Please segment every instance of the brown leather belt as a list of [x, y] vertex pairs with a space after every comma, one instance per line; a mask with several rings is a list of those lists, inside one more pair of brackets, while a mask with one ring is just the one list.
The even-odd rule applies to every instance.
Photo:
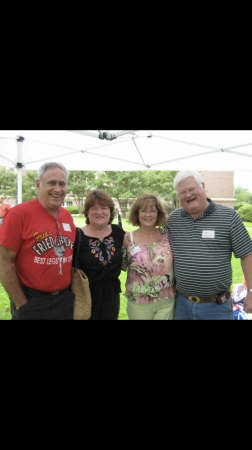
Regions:
[[225, 302], [230, 296], [230, 292], [229, 291], [225, 291], [220, 293], [215, 296], [204, 297], [200, 297], [193, 295], [187, 295], [181, 292], [178, 293], [192, 302], [195, 303], [199, 303], [216, 302], [219, 304], [221, 304]]

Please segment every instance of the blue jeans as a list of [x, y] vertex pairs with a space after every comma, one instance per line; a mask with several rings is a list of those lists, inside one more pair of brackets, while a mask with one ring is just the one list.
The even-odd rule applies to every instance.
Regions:
[[234, 320], [233, 305], [233, 301], [231, 296], [221, 305], [215, 302], [201, 303], [196, 304], [184, 297], [178, 293], [176, 296], [174, 320]]

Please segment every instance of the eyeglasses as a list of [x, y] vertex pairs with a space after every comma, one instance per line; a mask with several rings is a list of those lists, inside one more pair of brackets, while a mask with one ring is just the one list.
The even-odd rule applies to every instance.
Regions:
[[191, 195], [199, 188], [199, 184], [197, 187], [193, 187], [186, 190], [182, 191], [178, 193], [178, 197], [181, 198], [186, 197], [187, 194]]
[[146, 213], [153, 214], [157, 213], [157, 210], [155, 209], [148, 210], [144, 209], [140, 209], [139, 212], [143, 214], [148, 214]]

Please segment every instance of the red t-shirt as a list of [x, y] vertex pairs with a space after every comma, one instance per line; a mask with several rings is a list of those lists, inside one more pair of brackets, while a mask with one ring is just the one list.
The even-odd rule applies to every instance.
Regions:
[[31, 288], [47, 292], [64, 289], [70, 285], [71, 281], [71, 272], [73, 251], [76, 229], [71, 214], [61, 206], [57, 220], [42, 207], [38, 199], [35, 199], [15, 206], [10, 209], [6, 215], [2, 224], [0, 232], [0, 244], [17, 253], [13, 262], [20, 280], [22, 284]]

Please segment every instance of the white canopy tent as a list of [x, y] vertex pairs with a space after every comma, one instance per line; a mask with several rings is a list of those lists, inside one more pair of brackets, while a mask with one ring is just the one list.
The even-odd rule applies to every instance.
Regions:
[[117, 130], [113, 131], [95, 130], [0, 130], [0, 166], [16, 168], [18, 178], [18, 203], [22, 202], [22, 170], [36, 170], [46, 161], [57, 161], [62, 163], [70, 170], [94, 170], [98, 171], [115, 170], [127, 171], [142, 170], [176, 170], [187, 169], [223, 171], [252, 170], [252, 130]]

